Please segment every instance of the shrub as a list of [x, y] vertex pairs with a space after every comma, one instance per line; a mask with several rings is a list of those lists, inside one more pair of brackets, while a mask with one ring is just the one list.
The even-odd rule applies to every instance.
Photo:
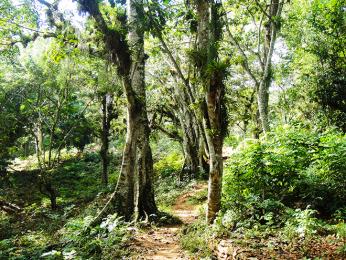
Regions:
[[176, 152], [172, 152], [154, 164], [154, 169], [156, 176], [163, 177], [163, 178], [172, 176], [173, 174], [177, 173], [181, 170], [183, 162], [183, 158], [181, 154], [175, 151]]
[[273, 224], [284, 223], [286, 212], [285, 207], [300, 208], [305, 208], [309, 205], [312, 211], [317, 209], [319, 216], [329, 217], [338, 209], [345, 207], [346, 196], [345, 192], [346, 184], [346, 136], [334, 130], [330, 130], [323, 133], [317, 133], [307, 129], [286, 126], [278, 128], [266, 137], [260, 140], [249, 140], [239, 146], [237, 151], [226, 164], [223, 188], [223, 211], [231, 210], [234, 220], [251, 219], [266, 223], [269, 212], [272, 216]]
[[212, 229], [206, 225], [202, 219], [192, 224], [183, 228], [182, 233], [180, 239], [181, 244], [183, 249], [187, 250], [192, 253], [196, 257], [199, 259], [205, 257], [210, 257], [212, 253], [210, 247], [209, 243], [212, 239]]
[[123, 255], [124, 255], [123, 245], [127, 238], [127, 226], [121, 218], [116, 215], [109, 215], [100, 225], [93, 228], [89, 232], [85, 232], [88, 225], [93, 218], [90, 216], [83, 218], [78, 218], [71, 220], [67, 223], [62, 231], [62, 242], [66, 245], [63, 249], [64, 254], [73, 252], [74, 257], [82, 257], [82, 259], [116, 259]]

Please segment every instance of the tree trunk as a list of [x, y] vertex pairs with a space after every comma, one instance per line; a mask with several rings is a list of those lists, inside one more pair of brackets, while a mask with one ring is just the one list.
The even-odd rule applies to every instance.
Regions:
[[49, 198], [51, 203], [51, 208], [52, 210], [56, 210], [58, 208], [56, 198], [57, 200], [57, 193], [55, 189], [51, 183], [49, 182], [47, 182], [45, 187], [48, 193]]
[[41, 170], [41, 174], [40, 172], [41, 178], [39, 185], [40, 192], [48, 197], [50, 201], [52, 210], [56, 210], [58, 208], [56, 199], [58, 194], [52, 183], [50, 179], [45, 176], [46, 173]]
[[266, 133], [271, 130], [270, 129], [268, 112], [269, 102], [269, 89], [271, 85], [272, 79], [272, 58], [278, 30], [279, 30], [279, 25], [278, 21], [281, 15], [281, 12], [283, 7], [283, 3], [280, 3], [280, 0], [271, 0], [269, 15], [270, 20], [265, 27], [264, 48], [264, 69], [261, 81], [258, 90], [258, 108], [263, 132]]
[[145, 64], [144, 41], [144, 32], [141, 23], [141, 15], [143, 18], [143, 0], [127, 0], [127, 7], [129, 29], [128, 39], [132, 55], [131, 76], [131, 85], [133, 90], [135, 100], [137, 104], [134, 113], [136, 125], [137, 137], [138, 138], [136, 147], [137, 159], [135, 172], [137, 175], [136, 190], [135, 208], [137, 217], [139, 217], [157, 212], [157, 208], [154, 198], [154, 193], [152, 184], [153, 166], [152, 154], [149, 142], [149, 135], [150, 133], [146, 107], [145, 76]]
[[181, 120], [183, 137], [184, 162], [184, 168], [182, 171], [182, 175], [186, 174], [187, 173], [189, 177], [193, 178], [196, 177], [200, 169], [199, 168], [199, 161], [198, 154], [199, 148], [198, 137], [194, 131], [193, 124], [191, 116], [187, 113], [185, 113], [185, 117], [181, 116]]
[[17, 204], [10, 203], [4, 200], [1, 200], [0, 198], [0, 210], [2, 210], [8, 213], [17, 213], [23, 210], [22, 209], [22, 208], [16, 205]]
[[106, 47], [110, 54], [112, 61], [117, 67], [118, 73], [122, 79], [127, 101], [127, 133], [120, 175], [115, 190], [107, 203], [90, 225], [93, 226], [100, 222], [112, 207], [119, 215], [125, 216], [126, 221], [130, 219], [136, 211], [140, 215], [143, 213], [151, 214], [157, 210], [153, 195], [152, 180], [153, 168], [151, 154], [151, 150], [149, 144], [149, 131], [146, 107], [146, 102], [144, 78], [144, 65], [145, 61], [144, 46], [144, 33], [140, 18], [143, 18], [143, 0], [127, 0], [127, 9], [128, 41], [121, 31], [115, 30], [109, 28], [100, 11], [97, 1], [79, 0], [79, 2], [85, 11], [89, 12], [96, 22], [98, 27], [103, 34]]
[[[192, 177], [196, 177], [198, 173], [208, 172], [206, 160], [204, 158], [206, 154], [205, 151], [206, 142], [204, 134], [202, 121], [199, 116], [197, 109], [191, 107], [197, 100], [196, 96], [200, 96], [199, 92], [194, 87], [194, 85], [189, 82], [188, 78], [185, 78], [181, 69], [177, 61], [168, 47], [160, 31], [157, 31], [156, 35], [161, 43], [164, 50], [174, 67], [175, 71], [172, 75], [179, 87], [174, 88], [175, 92], [173, 96], [179, 110], [178, 112], [183, 136], [184, 166], [186, 172]], [[199, 38], [203, 40], [203, 36]], [[183, 171], [179, 174], [182, 175]]]
[[44, 154], [43, 133], [42, 128], [42, 124], [40, 121], [36, 124], [35, 129], [35, 136], [34, 134], [35, 140], [35, 145], [36, 155], [38, 162], [40, 168], [43, 169], [45, 168]]
[[[136, 155], [136, 141], [138, 137], [138, 131], [136, 131], [137, 124], [136, 119], [136, 113], [131, 103], [128, 103], [127, 128], [127, 132], [125, 145], [123, 155], [121, 170], [116, 187], [114, 194], [113, 202], [115, 207], [115, 211], [119, 214], [125, 217], [126, 220], [129, 220], [132, 216], [134, 212], [135, 207], [134, 202], [135, 197], [134, 194], [134, 179], [135, 165], [137, 160]], [[125, 79], [124, 84], [130, 84]]]
[[100, 153], [102, 164], [102, 174], [101, 179], [104, 186], [108, 186], [108, 174], [109, 154], [109, 143], [110, 127], [111, 121], [113, 118], [113, 113], [112, 105], [109, 103], [112, 103], [112, 99], [110, 94], [106, 93], [102, 96], [102, 122], [101, 143], [101, 148]]
[[271, 80], [269, 78], [265, 78], [261, 83], [259, 87], [258, 96], [258, 106], [260, 118], [262, 129], [263, 132], [266, 133], [270, 130], [268, 114], [269, 98], [269, 90], [271, 83], [270, 85]]
[[[204, 140], [201, 132], [199, 128], [199, 124], [198, 120], [196, 116], [197, 113], [190, 107], [193, 101], [189, 96], [186, 89], [190, 85], [186, 86], [186, 82], [183, 87], [179, 87], [175, 88], [174, 96], [178, 109], [179, 119], [182, 132], [183, 140], [182, 144], [183, 148], [184, 156], [184, 167], [181, 173], [181, 175], [187, 174], [191, 179], [197, 177], [199, 173], [202, 173], [205, 169], [205, 161], [202, 155], [205, 155], [203, 146]], [[175, 81], [179, 84], [178, 80]]]
[[198, 40], [197, 47], [202, 59], [198, 67], [199, 72], [201, 79], [201, 84], [205, 92], [205, 104], [202, 108], [204, 117], [204, 121], [203, 125], [208, 147], [210, 168], [209, 169], [208, 196], [206, 219], [208, 223], [212, 223], [221, 207], [221, 200], [222, 180], [223, 168], [222, 149], [224, 136], [226, 128], [226, 117], [224, 101], [224, 86], [223, 81], [225, 72], [214, 67], [212, 72], [209, 66], [219, 62], [218, 57], [218, 42], [221, 38], [220, 10], [221, 3], [207, 0], [197, 1], [198, 33]]
[[152, 183], [153, 175], [153, 165], [152, 152], [149, 143], [149, 127], [145, 126], [143, 127], [144, 133], [140, 134], [138, 149], [138, 155], [139, 153], [137, 166], [138, 180], [137, 190], [136, 213], [136, 217], [142, 217], [153, 214], [157, 212], [157, 208], [154, 197], [154, 191]]
[[208, 118], [205, 121], [205, 133], [206, 133], [209, 150], [210, 168], [209, 172], [208, 193], [207, 213], [206, 217], [208, 223], [212, 223], [221, 207], [222, 176], [223, 172], [223, 162], [222, 151], [224, 135], [223, 131], [225, 131], [223, 124], [222, 126], [223, 109], [225, 109], [222, 104], [224, 92], [223, 77], [224, 76], [215, 74], [206, 97], [207, 103]]

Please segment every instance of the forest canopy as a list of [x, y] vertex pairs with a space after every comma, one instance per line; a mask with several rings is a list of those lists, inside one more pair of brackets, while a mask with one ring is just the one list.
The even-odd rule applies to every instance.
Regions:
[[346, 251], [346, 34], [346, 0], [60, 0], [1, 0], [0, 5], [0, 259], [135, 259], [140, 256], [149, 259], [269, 259], [344, 259]]

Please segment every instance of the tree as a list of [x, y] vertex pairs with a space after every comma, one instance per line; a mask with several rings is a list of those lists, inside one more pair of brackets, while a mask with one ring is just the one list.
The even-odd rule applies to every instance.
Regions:
[[[117, 22], [120, 27], [120, 30], [107, 25], [106, 21], [100, 10], [100, 6], [97, 1], [88, 1], [80, 0], [79, 3], [83, 10], [89, 13], [94, 19], [98, 28], [103, 35], [105, 46], [113, 63], [117, 68], [118, 73], [122, 80], [127, 101], [128, 116], [127, 119], [127, 133], [120, 175], [114, 192], [111, 198], [104, 208], [96, 218], [93, 223], [98, 222], [109, 209], [112, 204], [118, 213], [129, 219], [135, 211], [139, 216], [155, 213], [157, 210], [154, 198], [152, 183], [153, 164], [151, 151], [149, 143], [149, 130], [146, 106], [146, 102], [144, 78], [144, 70], [145, 58], [143, 46], [144, 42], [144, 32], [140, 22], [143, 17], [143, 1], [127, 0], [127, 20], [122, 6], [117, 6], [120, 10], [117, 14]], [[128, 29], [128, 33], [126, 36], [126, 25]], [[115, 7], [114, 2], [111, 7]], [[128, 35], [128, 41], [125, 39]]]
[[[292, 5], [292, 9], [289, 15], [287, 25], [284, 29], [284, 36], [293, 54], [290, 70], [296, 75], [292, 91], [305, 92], [305, 99], [316, 106], [311, 108], [311, 105], [305, 109], [307, 114], [316, 114], [316, 109], [323, 113], [318, 113], [318, 118], [308, 118], [314, 120], [323, 121], [322, 125], [336, 125], [344, 131], [346, 130], [345, 120], [346, 116], [345, 104], [346, 92], [344, 85], [346, 80], [345, 73], [346, 64], [344, 59], [346, 43], [344, 35], [345, 19], [345, 1], [293, 1]], [[297, 100], [296, 103], [301, 104], [303, 100]]]
[[[187, 174], [187, 176], [196, 177], [208, 171], [207, 158], [208, 156], [206, 139], [203, 130], [202, 116], [199, 110], [200, 101], [199, 92], [195, 82], [195, 75], [193, 63], [188, 55], [182, 55], [183, 52], [190, 54], [194, 48], [195, 34], [195, 27], [190, 25], [193, 16], [193, 10], [189, 5], [164, 3], [161, 5], [157, 0], [148, 5], [148, 25], [151, 33], [155, 40], [149, 61], [151, 64], [149, 76], [154, 85], [158, 86], [159, 91], [170, 97], [166, 102], [161, 98], [160, 102], [154, 112], [160, 115], [159, 119], [166, 118], [180, 128], [179, 134], [175, 131], [168, 131], [154, 123], [154, 127], [158, 128], [165, 133], [181, 142], [184, 158], [184, 164], [180, 175]], [[171, 22], [176, 21], [174, 27], [168, 25], [167, 20]], [[180, 32], [185, 31], [187, 26], [191, 28], [185, 35]], [[185, 42], [179, 46], [173, 44], [177, 41]], [[164, 55], [167, 60], [164, 65], [161, 60]], [[160, 52], [156, 49], [160, 48]]]
[[[58, 46], [56, 41], [50, 41], [49, 45], [47, 40], [39, 39], [31, 43], [21, 54], [17, 62], [17, 66], [10, 71], [11, 77], [6, 78], [5, 85], [10, 86], [14, 91], [14, 99], [17, 103], [18, 113], [14, 115], [13, 119], [20, 128], [17, 129], [19, 134], [23, 128], [23, 136], [30, 136], [29, 141], [34, 141], [37, 161], [39, 169], [38, 177], [41, 192], [50, 197], [52, 210], [57, 208], [56, 200], [58, 193], [52, 182], [51, 172], [60, 162], [60, 151], [67, 146], [71, 144], [81, 149], [83, 148], [90, 138], [91, 133], [85, 118], [84, 113], [87, 106], [82, 100], [78, 100], [77, 95], [78, 80], [73, 77], [73, 67], [75, 67], [72, 59], [64, 57], [65, 53]], [[40, 48], [44, 51], [39, 55], [33, 53], [35, 48]], [[11, 108], [10, 103], [4, 107], [7, 109]]]
[[198, 24], [197, 31], [197, 51], [199, 55], [199, 60], [195, 62], [199, 76], [199, 83], [205, 97], [202, 108], [204, 133], [206, 137], [209, 154], [209, 162], [210, 166], [209, 173], [208, 193], [207, 212], [206, 216], [209, 224], [214, 220], [221, 206], [221, 199], [223, 164], [222, 151], [223, 141], [226, 134], [227, 124], [226, 107], [224, 101], [225, 88], [224, 81], [227, 65], [219, 60], [219, 42], [222, 38], [222, 28], [221, 11], [222, 4], [217, 1], [212, 1], [204, 0], [196, 2], [197, 20]]
[[243, 1], [239, 3], [231, 1], [231, 5], [225, 7], [229, 14], [227, 29], [227, 34], [238, 55], [231, 54], [231, 60], [242, 67], [244, 71], [253, 83], [254, 88], [257, 94], [258, 113], [261, 124], [261, 128], [264, 133], [270, 131], [269, 112], [268, 108], [269, 102], [270, 87], [273, 79], [272, 59], [275, 46], [282, 23], [282, 11], [286, 1], [275, 0], [267, 1], [260, 1], [256, 0], [254, 4], [253, 1]]

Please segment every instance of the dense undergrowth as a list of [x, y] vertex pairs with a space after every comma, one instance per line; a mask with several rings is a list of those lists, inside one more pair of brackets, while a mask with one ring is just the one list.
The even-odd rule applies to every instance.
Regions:
[[[40, 190], [37, 176], [38, 172], [33, 165], [24, 171], [8, 173], [7, 181], [1, 183], [1, 197], [19, 205], [23, 208], [22, 212], [14, 215], [0, 212], [0, 259], [110, 259], [125, 255], [124, 246], [128, 237], [127, 224], [115, 215], [111, 215], [98, 226], [85, 233], [86, 228], [97, 212], [104, 204], [108, 197], [110, 189], [101, 185], [100, 178], [100, 159], [97, 153], [90, 152], [81, 156], [71, 155], [65, 156], [64, 161], [51, 173], [53, 182], [58, 192], [58, 208], [55, 212], [50, 209], [49, 200]], [[117, 158], [113, 158], [111, 167], [112, 173], [116, 172]], [[110, 182], [115, 183], [116, 174], [110, 174]]]
[[200, 256], [209, 256], [218, 249], [216, 241], [232, 241], [232, 246], [243, 248], [243, 254], [266, 257], [306, 258], [324, 257], [336, 259], [342, 258], [345, 254], [346, 226], [345, 222], [346, 210], [346, 178], [346, 136], [334, 129], [319, 133], [306, 129], [295, 127], [280, 127], [265, 138], [258, 140], [249, 139], [239, 144], [235, 152], [226, 163], [223, 184], [222, 210], [215, 222], [211, 227], [206, 226], [202, 215], [201, 220], [185, 229], [182, 236], [182, 243], [183, 247]]
[[121, 158], [121, 154], [116, 153], [112, 155], [109, 180], [110, 186], [105, 188], [101, 183], [101, 167], [99, 154], [91, 151], [80, 154], [69, 152], [64, 153], [61, 164], [51, 172], [52, 182], [58, 193], [57, 199], [58, 209], [54, 211], [50, 209], [50, 199], [40, 191], [37, 165], [34, 158], [29, 157], [18, 161], [20, 170], [9, 172], [0, 184], [0, 198], [20, 206], [23, 210], [17, 214], [8, 214], [0, 211], [0, 259], [112, 259], [117, 259], [128, 256], [130, 252], [126, 249], [135, 224], [140, 229], [143, 223], [145, 227], [180, 223], [179, 219], [169, 214], [171, 208], [179, 194], [190, 188], [193, 183], [188, 179], [179, 180], [178, 175], [182, 166], [182, 156], [177, 152], [179, 148], [176, 144], [166, 140], [154, 147], [155, 159], [155, 176], [157, 200], [160, 212], [148, 220], [143, 220], [136, 224], [124, 222], [120, 216], [110, 214], [101, 224], [89, 229], [89, 223], [106, 203], [112, 190], [112, 186], [116, 181]]
[[[280, 127], [261, 140], [248, 139], [240, 143], [225, 164], [223, 186], [222, 209], [213, 225], [209, 226], [205, 224], [205, 215], [202, 207], [199, 219], [194, 223], [183, 227], [180, 238], [182, 247], [198, 258], [216, 256], [221, 243], [228, 245], [228, 250], [234, 250], [244, 257], [276, 257], [280, 259], [308, 259], [321, 258], [342, 259], [345, 253], [346, 226], [345, 222], [346, 210], [345, 206], [346, 144], [346, 136], [333, 128], [321, 133], [298, 127]], [[8, 198], [25, 209], [18, 215], [0, 214], [0, 259], [117, 259], [131, 255], [126, 249], [131, 237], [132, 224], [126, 223], [117, 215], [110, 215], [99, 225], [86, 232], [86, 228], [96, 213], [106, 202], [111, 189], [103, 187], [100, 182], [100, 159], [98, 154], [91, 152], [78, 157], [74, 156], [66, 157], [63, 163], [54, 170], [53, 181], [57, 185], [59, 210], [53, 211], [49, 208], [49, 200], [38, 190], [36, 173], [34, 169], [11, 173], [7, 181], [1, 183], [1, 198]], [[155, 162], [154, 166], [156, 199], [160, 210], [170, 213], [177, 198], [182, 194], [190, 190], [197, 182], [188, 178], [179, 178], [183, 161], [178, 147], [171, 143], [159, 140], [154, 148]], [[149, 225], [160, 225], [178, 223], [177, 219], [166, 213], [151, 217]], [[206, 201], [207, 191], [203, 190], [190, 197], [188, 203], [200, 205]], [[111, 172], [115, 172], [118, 167], [120, 155], [112, 160]], [[110, 183], [115, 183], [117, 175], [112, 173]]]

